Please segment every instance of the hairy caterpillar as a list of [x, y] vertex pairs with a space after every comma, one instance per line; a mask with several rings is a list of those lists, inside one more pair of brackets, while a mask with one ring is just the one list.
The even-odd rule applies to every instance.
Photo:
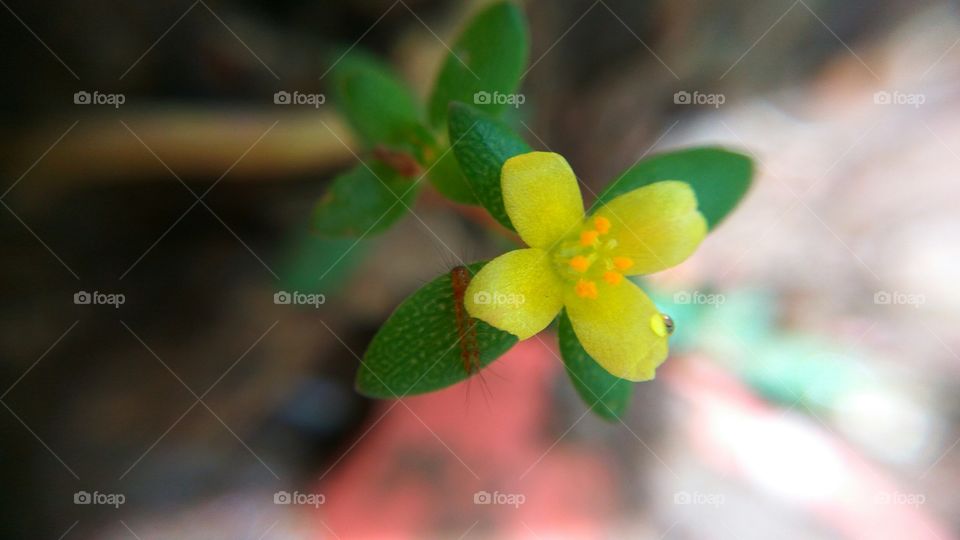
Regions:
[[457, 329], [457, 335], [460, 351], [460, 355], [464, 371], [468, 376], [478, 372], [481, 368], [477, 336], [476, 323], [472, 321], [470, 316], [467, 312], [464, 303], [466, 291], [472, 277], [468, 268], [464, 266], [456, 266], [451, 271], [451, 284], [453, 292], [455, 321]]

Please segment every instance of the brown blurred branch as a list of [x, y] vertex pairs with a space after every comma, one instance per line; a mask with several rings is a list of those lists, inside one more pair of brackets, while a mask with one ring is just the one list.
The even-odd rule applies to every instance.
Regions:
[[[122, 118], [109, 115], [82, 117], [74, 128], [29, 173], [29, 180], [17, 185], [17, 196], [30, 198], [98, 184], [136, 182], [168, 174], [160, 160], [183, 180], [215, 180], [229, 170], [224, 182], [271, 181], [315, 172], [322, 173], [354, 158], [345, 144], [353, 145], [352, 136], [340, 117], [330, 110], [316, 112], [295, 108], [283, 112], [245, 109], [217, 110], [182, 106], [123, 111]], [[43, 125], [25, 136], [15, 150], [6, 174], [17, 179], [69, 128], [69, 123]]]

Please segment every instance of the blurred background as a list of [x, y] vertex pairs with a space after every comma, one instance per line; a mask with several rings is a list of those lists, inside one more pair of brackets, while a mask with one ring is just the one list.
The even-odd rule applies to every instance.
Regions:
[[[671, 357], [653, 382], [639, 384], [627, 418], [611, 425], [590, 414], [570, 387], [550, 332], [520, 344], [478, 378], [438, 393], [397, 401], [369, 401], [353, 392], [353, 375], [371, 335], [404, 297], [460, 260], [488, 259], [508, 246], [476, 221], [476, 213], [428, 192], [398, 227], [362, 242], [318, 239], [309, 233], [310, 210], [335, 175], [355, 162], [350, 134], [332, 106], [275, 106], [274, 92], [325, 93], [331, 53], [352, 45], [382, 55], [423, 96], [461, 23], [483, 3], [430, 0], [102, 2], [2, 0], [0, 233], [4, 255], [0, 339], [0, 535], [6, 538], [666, 538], [671, 539], [956, 538], [960, 529], [960, 286], [958, 282], [960, 181], [960, 13], [953, 2], [891, 0], [746, 2], [587, 0], [525, 2], [533, 42], [522, 104], [510, 118], [532, 146], [565, 154], [591, 194], [641, 157], [688, 145], [719, 144], [749, 152], [757, 160], [757, 181], [743, 203], [687, 263], [649, 279], [657, 301], [678, 322]], [[285, 289], [325, 295], [320, 307], [276, 305], [272, 295]]]

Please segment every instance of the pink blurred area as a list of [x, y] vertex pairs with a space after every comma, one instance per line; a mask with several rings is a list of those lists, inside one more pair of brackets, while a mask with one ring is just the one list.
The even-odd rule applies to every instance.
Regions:
[[900, 494], [897, 480], [844, 441], [814, 415], [805, 415], [774, 407], [760, 399], [734, 378], [703, 357], [677, 363], [666, 378], [671, 390], [689, 408], [685, 436], [699, 458], [709, 468], [783, 504], [793, 505], [843, 538], [942, 540], [953, 538], [948, 526], [918, 504], [884, 504], [882, 494]]
[[[543, 429], [550, 424], [552, 384], [563, 368], [552, 347], [534, 338], [517, 346], [480, 379], [436, 393], [383, 404], [365, 431], [319, 479], [313, 489], [326, 495], [326, 504], [316, 509], [304, 507], [302, 519], [315, 522], [316, 538], [401, 539], [438, 538], [657, 538], [656, 528], [680, 536], [736, 538], [734, 531], [749, 530], [752, 519], [761, 533], [772, 525], [759, 516], [766, 511], [776, 515], [788, 507], [792, 516], [775, 525], [797, 527], [789, 538], [817, 537], [943, 540], [953, 538], [948, 526], [919, 504], [878, 504], [878, 494], [900, 494], [899, 482], [815, 417], [768, 404], [732, 375], [702, 356], [675, 359], [657, 380], [667, 389], [672, 432], [650, 445], [639, 437], [620, 448], [598, 446], [568, 434], [585, 418], [581, 415], [567, 431]], [[617, 452], [655, 455], [649, 467], [618, 467]], [[479, 504], [475, 497], [494, 494], [522, 496], [520, 504]], [[719, 498], [708, 511], [690, 506], [706, 493]], [[648, 503], [630, 495], [632, 488], [646, 491]], [[494, 399], [482, 400], [480, 384]], [[704, 491], [719, 481], [723, 490]]]
[[[550, 385], [562, 367], [553, 348], [534, 338], [520, 344], [477, 378], [440, 392], [382, 404], [371, 425], [349, 453], [318, 482], [317, 490], [327, 495], [327, 503], [316, 512], [321, 538], [328, 531], [338, 537], [373, 539], [385, 538], [472, 537], [528, 538], [534, 535], [552, 538], [598, 538], [605, 525], [616, 519], [619, 482], [616, 472], [608, 466], [611, 456], [578, 445], [559, 443], [543, 427], [551, 415]], [[490, 499], [498, 496], [514, 496], [515, 504], [479, 504], [488, 494]]]

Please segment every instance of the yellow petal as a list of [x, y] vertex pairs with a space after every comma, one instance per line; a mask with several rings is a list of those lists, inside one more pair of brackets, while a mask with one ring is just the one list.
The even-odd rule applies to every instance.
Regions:
[[548, 326], [561, 310], [563, 299], [563, 287], [551, 264], [548, 253], [544, 250], [533, 248], [512, 251], [495, 258], [480, 270], [472, 279], [467, 289], [464, 302], [469, 314], [499, 329], [513, 334], [522, 340], [533, 336]]
[[668, 334], [655, 323], [663, 320], [659, 310], [641, 289], [627, 279], [616, 285], [601, 282], [597, 283], [598, 292], [596, 298], [582, 298], [571, 289], [565, 295], [565, 305], [575, 333], [586, 352], [612, 375], [632, 381], [642, 381], [654, 379], [656, 368], [666, 359], [668, 351]]
[[639, 188], [615, 198], [596, 212], [596, 216], [610, 219], [610, 237], [618, 242], [611, 254], [631, 263], [625, 271], [625, 275], [648, 274], [677, 265], [692, 254], [707, 233], [706, 220], [698, 210], [696, 196], [689, 184], [678, 181], [662, 181]]
[[548, 248], [581, 225], [584, 215], [583, 201], [575, 175], [566, 160], [558, 154], [546, 152], [531, 152], [512, 157], [504, 163], [501, 174], [501, 185], [506, 212], [520, 237], [531, 247]]

